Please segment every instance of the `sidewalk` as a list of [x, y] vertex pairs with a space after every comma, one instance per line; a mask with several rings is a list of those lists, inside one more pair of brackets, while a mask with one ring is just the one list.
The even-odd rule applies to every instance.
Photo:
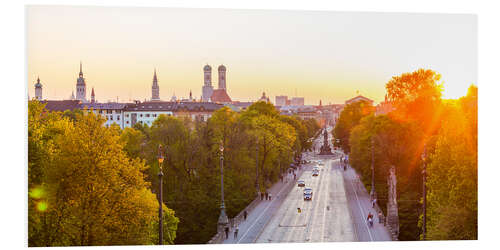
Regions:
[[[384, 226], [383, 220], [379, 223], [378, 213], [379, 209], [377, 204], [374, 209], [372, 207], [370, 195], [368, 193], [355, 170], [351, 167], [347, 167], [347, 169], [344, 173], [344, 177], [348, 201], [353, 217], [353, 221], [357, 234], [358, 241], [392, 241], [388, 228]], [[366, 218], [370, 211], [374, 216], [373, 225], [371, 228], [367, 226]]]
[[[292, 174], [284, 178], [283, 182], [279, 181], [267, 190], [272, 194], [272, 200], [271, 201], [265, 199], [261, 201], [259, 196], [258, 204], [250, 211], [248, 211], [247, 219], [240, 222], [238, 226], [239, 230], [237, 238], [234, 238], [234, 231], [235, 227], [230, 229], [229, 237], [222, 242], [223, 244], [248, 243], [254, 243], [275, 212], [279, 209], [286, 196], [289, 192], [296, 184]], [[305, 167], [302, 164], [300, 169], [296, 170], [297, 180], [304, 170]]]

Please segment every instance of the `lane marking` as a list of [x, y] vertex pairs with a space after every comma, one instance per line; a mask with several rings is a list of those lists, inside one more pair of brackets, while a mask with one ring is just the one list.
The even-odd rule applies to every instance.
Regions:
[[[329, 190], [330, 182], [331, 178], [327, 178], [327, 191], [324, 196], [325, 198], [325, 205], [323, 211], [322, 230], [321, 240], [323, 243], [324, 239], [325, 232], [326, 216], [326, 209], [328, 205]], [[329, 162], [329, 168], [327, 172], [328, 173], [328, 177], [330, 177], [330, 168], [332, 168], [333, 162], [330, 162], [330, 159]]]
[[[242, 236], [236, 243], [239, 243], [246, 235], [250, 230], [250, 229], [254, 227], [254, 226], [265, 213], [272, 204], [272, 203], [276, 201], [276, 197], [275, 200], [270, 202], [264, 210], [260, 215], [254, 222], [247, 230]], [[277, 198], [278, 196], [288, 185], [283, 185], [283, 186], [280, 190], [276, 195]]]
[[[352, 178], [350, 182], [356, 197], [357, 202], [358, 206], [359, 209], [363, 219], [363, 222], [365, 217], [361, 207], [359, 199], [356, 191], [352, 182]], [[370, 237], [370, 240], [373, 241], [373, 238], [369, 228], [367, 224], [368, 223], [363, 223], [367, 229], [368, 232]]]

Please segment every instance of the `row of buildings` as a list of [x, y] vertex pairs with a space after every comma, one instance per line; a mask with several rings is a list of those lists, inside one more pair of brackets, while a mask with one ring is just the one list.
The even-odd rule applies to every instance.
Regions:
[[[109, 102], [101, 103], [96, 101], [94, 88], [92, 88], [90, 101], [87, 97], [87, 86], [80, 62], [80, 70], [76, 83], [76, 97], [73, 92], [69, 100], [43, 100], [42, 84], [38, 77], [35, 86], [35, 98], [45, 104], [47, 109], [51, 111], [61, 111], [78, 109], [88, 112], [93, 112], [102, 116], [106, 121], [105, 125], [117, 124], [122, 128], [131, 127], [138, 123], [149, 125], [161, 114], [178, 117], [188, 117], [194, 120], [206, 121], [214, 111], [226, 106], [237, 112], [245, 109], [254, 102], [232, 101], [227, 92], [226, 75], [226, 68], [223, 64], [218, 67], [218, 88], [214, 89], [212, 82], [212, 69], [210, 65], [203, 66], [204, 83], [202, 87], [202, 96], [197, 101], [192, 95], [191, 90], [189, 98], [179, 100], [174, 96], [168, 101], [161, 100], [159, 91], [158, 78], [155, 68], [151, 89], [151, 99], [143, 102], [137, 101], [130, 103]], [[304, 105], [304, 97], [294, 97], [290, 99], [286, 96], [276, 96], [275, 107], [284, 115], [297, 116], [303, 119], [315, 118], [323, 125], [334, 125], [340, 113], [345, 105], [358, 101], [367, 101], [373, 105], [373, 100], [359, 95], [341, 104], [322, 105], [321, 100], [319, 105]], [[388, 113], [393, 107], [386, 101], [378, 105], [383, 108], [377, 108], [378, 113]], [[270, 102], [264, 91], [258, 101]]]

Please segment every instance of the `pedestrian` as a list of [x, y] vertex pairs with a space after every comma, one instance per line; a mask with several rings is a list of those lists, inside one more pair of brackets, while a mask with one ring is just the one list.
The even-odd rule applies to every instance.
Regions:
[[225, 229], [225, 233], [226, 239], [228, 239], [229, 229], [230, 228], [226, 226]]
[[269, 200], [271, 200], [272, 196], [272, 195], [273, 194], [269, 193]]
[[372, 208], [374, 208], [376, 203], [376, 198], [372, 200]]
[[264, 194], [265, 193], [259, 192], [261, 197], [261, 202], [263, 200]]
[[266, 200], [268, 200], [268, 196], [269, 196], [268, 192], [266, 190], [265, 195]]
[[378, 215], [379, 223], [382, 223], [382, 211], [379, 211]]
[[234, 239], [236, 239], [238, 234], [239, 228], [237, 225], [234, 232]]
[[296, 174], [294, 174], [294, 180], [296, 180]]
[[245, 210], [243, 216], [245, 221], [247, 218], [247, 211]]

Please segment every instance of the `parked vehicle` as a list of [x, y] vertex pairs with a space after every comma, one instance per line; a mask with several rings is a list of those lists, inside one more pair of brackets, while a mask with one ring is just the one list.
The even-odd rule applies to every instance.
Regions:
[[300, 187], [305, 187], [305, 181], [301, 180], [300, 179], [297, 183], [297, 186]]

